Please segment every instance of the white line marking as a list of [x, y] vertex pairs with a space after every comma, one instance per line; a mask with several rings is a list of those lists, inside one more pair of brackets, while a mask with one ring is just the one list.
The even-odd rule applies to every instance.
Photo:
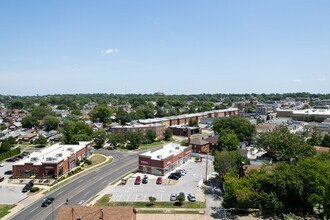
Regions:
[[37, 207], [32, 210], [29, 212], [31, 213], [38, 209], [40, 207]]
[[108, 181], [106, 180], [105, 180], [101, 183], [106, 183]]
[[160, 201], [163, 201], [162, 197], [162, 193], [161, 195], [161, 197]]
[[79, 183], [83, 181], [83, 179], [82, 179], [78, 181], [76, 182]]
[[91, 191], [88, 191], [88, 192], [83, 195], [85, 196]]
[[62, 191], [58, 193], [56, 194], [59, 195], [63, 193], [63, 191]]
[[121, 198], [123, 194], [120, 194], [119, 199], [116, 201], [121, 201]]
[[82, 205], [84, 202], [84, 200], [82, 200], [77, 204]]
[[135, 201], [137, 201], [138, 195], [135, 196]]

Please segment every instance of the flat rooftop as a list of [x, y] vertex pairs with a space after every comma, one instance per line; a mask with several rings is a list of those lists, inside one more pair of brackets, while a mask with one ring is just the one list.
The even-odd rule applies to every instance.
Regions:
[[43, 149], [39, 151], [36, 151], [30, 154], [28, 158], [25, 158], [21, 160], [14, 163], [13, 165], [23, 165], [26, 163], [33, 163], [33, 165], [41, 165], [44, 163], [53, 163], [55, 164], [65, 159], [71, 155], [73, 153], [77, 152], [85, 147], [87, 147], [85, 146], [91, 143], [89, 142], [79, 142], [79, 144], [75, 145], [66, 145], [60, 144], [58, 143], [51, 146]]
[[304, 110], [293, 110], [292, 113], [295, 114], [299, 114], [314, 115], [330, 115], [330, 110], [328, 109], [306, 109]]
[[166, 158], [172, 155], [174, 156], [179, 154], [189, 147], [181, 146], [179, 145], [181, 144], [171, 143], [170, 143], [165, 145], [164, 144], [163, 148], [156, 151], [149, 151], [142, 154], [140, 154], [140, 156], [144, 156], [151, 157], [152, 160], [161, 160]]

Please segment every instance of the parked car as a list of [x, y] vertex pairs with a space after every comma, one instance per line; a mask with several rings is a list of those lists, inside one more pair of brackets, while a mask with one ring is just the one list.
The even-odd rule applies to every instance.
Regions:
[[5, 161], [7, 162], [13, 162], [17, 161], [13, 158], [10, 158]]
[[180, 173], [174, 172], [169, 175], [174, 175], [178, 177], [179, 178], [181, 178], [182, 175]]
[[4, 174], [7, 175], [12, 175], [13, 173], [13, 171], [11, 170], [7, 170], [9, 171], [5, 171]]
[[23, 159], [24, 157], [25, 156], [21, 154], [17, 156], [18, 158]]
[[0, 163], [0, 167], [4, 167], [4, 163]]
[[26, 184], [22, 190], [23, 193], [27, 192], [34, 186], [33, 181], [30, 181], [30, 182]]
[[52, 197], [47, 197], [49, 198], [45, 198], [42, 203], [41, 206], [42, 207], [46, 207], [52, 203], [55, 199]]
[[162, 184], [162, 177], [158, 177], [156, 181], [156, 184]]
[[148, 182], [148, 176], [147, 178], [146, 174], [142, 180], [142, 183], [145, 184], [149, 183]]
[[4, 181], [4, 177], [2, 176], [0, 176], [0, 182]]
[[170, 179], [178, 180], [179, 178], [177, 175], [171, 174], [167, 177]]
[[181, 175], [183, 175], [187, 174], [187, 173], [185, 169], [180, 169], [176, 171], [181, 173]]
[[141, 181], [141, 177], [139, 176], [137, 176], [134, 183], [136, 185], [140, 185]]
[[188, 197], [188, 200], [192, 202], [196, 201], [196, 197], [195, 194], [188, 194], [187, 199]]
[[180, 171], [176, 171], [175, 173], [174, 171], [174, 174], [179, 176], [180, 177], [184, 175], [184, 173], [183, 175]]
[[170, 196], [170, 201], [176, 201], [177, 195], [176, 193], [172, 193]]
[[185, 200], [185, 193], [184, 192], [180, 192], [178, 196], [183, 198], [184, 202]]
[[19, 161], [21, 159], [19, 157], [15, 157], [14, 159], [15, 161]]

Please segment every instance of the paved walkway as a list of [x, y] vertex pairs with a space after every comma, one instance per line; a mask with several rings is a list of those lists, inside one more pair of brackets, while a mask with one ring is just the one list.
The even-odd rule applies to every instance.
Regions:
[[137, 220], [156, 220], [154, 219], [161, 220], [211, 220], [211, 218], [206, 215], [196, 214], [147, 214], [137, 213]]
[[[45, 189], [40, 192], [31, 196], [29, 196], [25, 199], [17, 203], [15, 207], [12, 209], [11, 209], [9, 214], [2, 218], [3, 220], [8, 219], [23, 209], [36, 201], [37, 201], [45, 196], [44, 192], [59, 184], [63, 183], [61, 182], [60, 182], [56, 184], [50, 187], [51, 186], [46, 186], [42, 185], [40, 186], [38, 185], [39, 188], [41, 188]], [[101, 155], [105, 157], [106, 159], [105, 161], [101, 163], [84, 170], [85, 171], [80, 172], [79, 174], [86, 172], [94, 168], [102, 165], [103, 164], [104, 164], [110, 160], [110, 157], [105, 156], [101, 154], [97, 154], [97, 155]], [[77, 175], [73, 175], [73, 176], [66, 178], [65, 181], [73, 179], [77, 177]]]

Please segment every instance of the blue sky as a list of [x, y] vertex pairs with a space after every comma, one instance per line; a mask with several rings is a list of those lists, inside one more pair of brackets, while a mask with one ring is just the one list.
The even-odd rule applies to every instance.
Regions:
[[70, 93], [152, 93], [160, 91], [170, 94], [221, 93], [271, 93], [296, 92], [329, 93], [330, 69], [330, 0], [293, 0], [240, 0], [212, 0], [186, 1], [170, 0], [166, 1], [148, 0], [122, 1], [98, 0], [88, 1], [78, 0], [20, 1], [8, 0], [0, 2], [0, 94], [31, 95]]

